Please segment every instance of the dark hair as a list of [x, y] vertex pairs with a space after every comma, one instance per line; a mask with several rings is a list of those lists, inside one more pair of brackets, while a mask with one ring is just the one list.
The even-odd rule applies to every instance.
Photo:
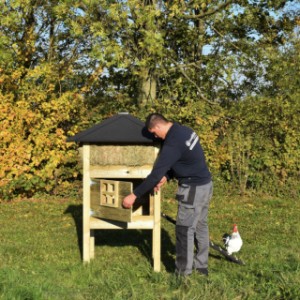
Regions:
[[164, 116], [158, 113], [153, 113], [147, 116], [145, 124], [146, 128], [150, 129], [154, 127], [158, 123], [165, 123], [169, 122]]

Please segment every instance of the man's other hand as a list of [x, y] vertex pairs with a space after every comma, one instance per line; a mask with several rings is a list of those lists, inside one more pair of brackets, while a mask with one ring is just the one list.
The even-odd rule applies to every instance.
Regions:
[[124, 208], [129, 208], [127, 209], [131, 208], [135, 201], [137, 197], [136, 198], [135, 194], [131, 193], [133, 194], [130, 194], [124, 198], [122, 204]]
[[155, 193], [156, 192], [159, 191], [161, 186], [164, 184], [166, 184], [164, 183], [168, 180], [167, 179], [165, 175], [160, 181], [154, 188]]

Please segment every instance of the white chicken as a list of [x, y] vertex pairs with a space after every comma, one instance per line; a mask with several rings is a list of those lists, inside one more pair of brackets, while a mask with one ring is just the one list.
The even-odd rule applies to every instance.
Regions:
[[224, 245], [229, 255], [230, 255], [239, 251], [241, 248], [243, 244], [243, 242], [240, 235], [236, 224], [234, 224], [233, 227], [233, 231], [231, 235], [227, 235], [223, 237], [224, 243]]

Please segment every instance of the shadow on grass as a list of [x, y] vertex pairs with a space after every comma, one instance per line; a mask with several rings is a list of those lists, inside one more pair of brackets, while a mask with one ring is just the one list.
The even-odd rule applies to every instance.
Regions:
[[[138, 230], [140, 229], [118, 230], [113, 229], [109, 230], [105, 229], [100, 230], [95, 230], [95, 246], [102, 246], [104, 245], [113, 247], [134, 246], [138, 248], [142, 255], [143, 255], [153, 264], [152, 255], [152, 234], [151, 230]], [[174, 256], [175, 246], [171, 239], [169, 234], [166, 230], [162, 228], [161, 233], [161, 259], [164, 266], [167, 272], [174, 272]], [[64, 214], [70, 214], [74, 221], [76, 227], [78, 247], [82, 258], [83, 256], [83, 224], [82, 219], [83, 205], [69, 205], [69, 207], [65, 210]]]
[[83, 242], [83, 236], [82, 231], [83, 233], [83, 228], [82, 215], [83, 209], [82, 205], [69, 205], [67, 209], [64, 212], [64, 214], [70, 214], [72, 217], [74, 221], [76, 227], [77, 237], [78, 247], [81, 255], [81, 259], [83, 256], [83, 246], [82, 248]]

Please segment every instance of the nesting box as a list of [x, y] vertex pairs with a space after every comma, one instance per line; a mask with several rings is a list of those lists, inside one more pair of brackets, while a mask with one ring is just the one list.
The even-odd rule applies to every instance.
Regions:
[[117, 181], [113, 180], [109, 180], [93, 179], [91, 182], [91, 214], [94, 216], [105, 219], [112, 220], [127, 222], [132, 222], [132, 208], [128, 209], [123, 208], [122, 203], [123, 198], [132, 193], [132, 182]]
[[142, 121], [126, 113], [122, 113], [105, 120], [91, 128], [77, 134], [68, 140], [80, 143], [83, 163], [83, 261], [90, 261], [94, 256], [94, 230], [101, 229], [150, 229], [153, 233], [153, 240], [152, 251], [154, 268], [155, 272], [160, 270], [160, 193], [149, 193], [136, 200], [132, 209], [126, 209], [122, 207], [123, 198], [132, 192], [148, 175], [152, 169], [159, 151], [159, 145], [145, 129]]

